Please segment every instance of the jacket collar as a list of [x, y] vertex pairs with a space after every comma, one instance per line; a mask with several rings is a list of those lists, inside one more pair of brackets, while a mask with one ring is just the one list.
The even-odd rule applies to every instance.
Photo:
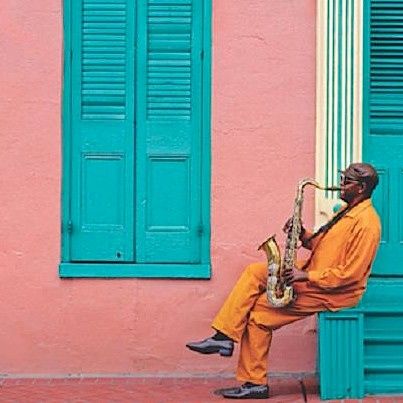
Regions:
[[353, 218], [369, 207], [373, 206], [372, 205], [371, 199], [365, 199], [355, 206], [348, 212], [345, 215]]

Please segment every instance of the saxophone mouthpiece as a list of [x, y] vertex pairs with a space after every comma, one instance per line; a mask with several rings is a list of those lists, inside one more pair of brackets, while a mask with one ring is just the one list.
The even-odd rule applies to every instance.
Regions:
[[340, 187], [334, 186], [329, 186], [331, 187], [326, 187], [325, 190], [332, 191], [340, 191], [341, 189]]

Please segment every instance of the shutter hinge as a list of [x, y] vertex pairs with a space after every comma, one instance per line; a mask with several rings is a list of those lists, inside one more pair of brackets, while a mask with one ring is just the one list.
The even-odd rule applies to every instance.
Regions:
[[198, 236], [202, 236], [203, 232], [204, 234], [204, 229], [203, 224], [202, 226], [201, 224], [197, 226], [197, 232]]
[[200, 53], [200, 57], [202, 61], [204, 58], [204, 52], [203, 49]]
[[73, 229], [73, 224], [71, 220], [69, 220], [67, 224], [67, 231], [68, 233], [72, 233]]

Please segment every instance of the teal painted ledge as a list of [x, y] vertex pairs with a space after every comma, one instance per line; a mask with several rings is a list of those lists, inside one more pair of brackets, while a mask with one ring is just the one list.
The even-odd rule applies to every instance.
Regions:
[[194, 279], [209, 279], [211, 276], [211, 264], [141, 264], [97, 263], [61, 263], [59, 266], [59, 276], [62, 278], [171, 278]]

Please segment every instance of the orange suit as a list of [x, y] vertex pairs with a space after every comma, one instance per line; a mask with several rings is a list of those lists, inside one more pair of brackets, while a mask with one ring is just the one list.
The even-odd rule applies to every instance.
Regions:
[[267, 359], [272, 337], [272, 331], [282, 326], [318, 312], [328, 310], [335, 311], [343, 308], [355, 306], [361, 298], [365, 290], [371, 267], [379, 244], [381, 227], [379, 218], [369, 198], [355, 206], [328, 231], [312, 242], [312, 255], [305, 269], [308, 273], [308, 281], [295, 282], [293, 286], [297, 296], [297, 300], [285, 308], [276, 308], [269, 306], [266, 295], [267, 263], [254, 263], [246, 267], [244, 271], [212, 323], [213, 328], [223, 333], [240, 344], [240, 353], [237, 371], [237, 379], [243, 382], [250, 382], [261, 384], [267, 384]]

